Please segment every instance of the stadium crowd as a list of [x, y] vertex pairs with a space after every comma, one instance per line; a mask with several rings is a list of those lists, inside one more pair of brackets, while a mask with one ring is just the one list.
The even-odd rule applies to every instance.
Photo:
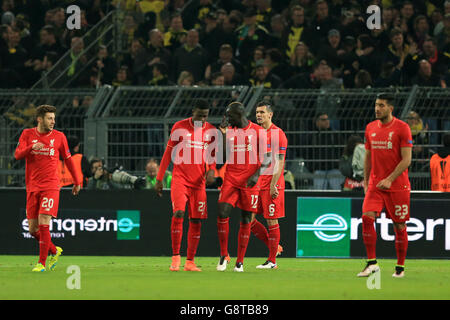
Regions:
[[[262, 85], [269, 88], [362, 88], [419, 85], [445, 87], [450, 84], [450, 1], [439, 0], [417, 1], [379, 0], [367, 1], [345, 0], [242, 0], [164, 0], [117, 0], [111, 1], [89, 0], [67, 1], [61, 0], [2, 0], [1, 5], [0, 88], [30, 88], [66, 51], [71, 50], [71, 64], [68, 72], [75, 73], [88, 59], [79, 56], [85, 46], [82, 36], [114, 8], [120, 9], [123, 18], [119, 28], [123, 46], [123, 52], [109, 52], [106, 46], [98, 47], [96, 60], [86, 68], [73, 85], [80, 87], [94, 87], [105, 84], [116, 86], [127, 84], [150, 86], [167, 85]], [[65, 10], [71, 3], [81, 7], [81, 30], [69, 30], [66, 26], [67, 14]], [[368, 30], [366, 8], [372, 4], [382, 7], [380, 29]]]

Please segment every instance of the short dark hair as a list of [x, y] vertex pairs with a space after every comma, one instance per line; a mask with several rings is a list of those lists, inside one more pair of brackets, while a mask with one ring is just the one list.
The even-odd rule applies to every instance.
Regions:
[[46, 113], [56, 113], [56, 109], [54, 106], [48, 105], [41, 105], [36, 108], [36, 118], [39, 117], [44, 117]]
[[395, 97], [394, 94], [386, 92], [385, 92], [377, 95], [377, 99], [385, 100], [389, 103], [387, 104], [394, 106], [395, 101]]
[[272, 112], [273, 112], [273, 109], [272, 105], [269, 100], [263, 100], [259, 102], [256, 105], [256, 107], [261, 107], [265, 106], [267, 110], [267, 111]]
[[205, 100], [203, 99], [199, 99], [195, 101], [194, 106], [193, 108], [203, 110], [210, 109], [209, 103]]
[[235, 102], [231, 102], [227, 107], [228, 108], [239, 111], [240, 113], [245, 114], [245, 109], [244, 105], [240, 102], [236, 101]]
[[443, 145], [446, 147], [450, 147], [450, 133], [448, 133], [444, 135], [442, 141], [443, 141]]

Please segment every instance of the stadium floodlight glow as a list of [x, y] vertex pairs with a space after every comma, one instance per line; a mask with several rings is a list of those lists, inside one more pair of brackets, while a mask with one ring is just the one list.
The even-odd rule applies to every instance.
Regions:
[[[297, 231], [314, 231], [314, 234], [321, 240], [327, 242], [335, 242], [339, 241], [345, 237], [345, 233], [339, 233], [331, 235], [324, 233], [327, 232], [340, 232], [338, 231], [345, 232], [348, 228], [347, 221], [339, 215], [332, 213], [327, 213], [320, 216], [315, 220], [313, 224], [297, 224]], [[324, 224], [328, 221], [334, 221], [338, 224]]]

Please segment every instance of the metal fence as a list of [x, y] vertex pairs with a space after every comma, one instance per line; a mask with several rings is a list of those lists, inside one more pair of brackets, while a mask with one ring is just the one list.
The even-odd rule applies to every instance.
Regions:
[[[140, 87], [124, 86], [116, 88], [106, 87], [89, 90], [66, 90], [0, 91], [0, 109], [3, 115], [0, 121], [0, 186], [23, 185], [24, 163], [13, 160], [13, 153], [22, 129], [27, 126], [34, 125], [32, 111], [35, 106], [44, 103], [52, 104], [58, 107], [57, 128], [69, 135], [76, 135], [82, 139], [84, 153], [88, 158], [95, 157], [103, 158], [108, 166], [121, 165], [129, 172], [138, 175], [145, 175], [145, 163], [150, 157], [161, 158], [173, 123], [191, 115], [193, 103], [197, 98], [207, 99], [211, 105], [209, 122], [219, 124], [226, 107], [232, 101], [244, 102], [250, 120], [255, 121], [254, 108], [257, 102], [263, 99], [270, 100], [275, 109], [274, 122], [284, 130], [289, 140], [286, 168], [294, 175], [296, 189], [315, 189], [325, 178], [339, 185], [344, 178], [335, 170], [340, 156], [349, 136], [353, 134], [363, 135], [366, 124], [374, 119], [374, 103], [376, 96], [383, 89], [359, 90], [281, 90], [242, 86], [234, 87]], [[413, 87], [396, 89], [395, 93], [397, 98], [394, 115], [404, 120], [410, 110], [417, 111], [428, 126], [423, 143], [416, 143], [410, 174], [413, 190], [430, 190], [428, 160], [441, 144], [441, 134], [450, 130], [450, 89]], [[323, 138], [329, 144], [315, 145], [318, 133], [314, 128], [314, 117], [320, 110], [328, 113], [333, 131]]]

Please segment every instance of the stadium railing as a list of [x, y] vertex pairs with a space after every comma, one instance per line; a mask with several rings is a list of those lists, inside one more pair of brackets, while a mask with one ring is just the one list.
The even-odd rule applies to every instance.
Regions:
[[[349, 136], [355, 133], [363, 136], [365, 125], [374, 119], [374, 102], [377, 94], [387, 89], [353, 90], [289, 90], [242, 87], [142, 87], [124, 86], [116, 88], [106, 87], [89, 90], [37, 90], [33, 93], [18, 91], [0, 91], [0, 109], [9, 111], [3, 116], [0, 143], [0, 186], [20, 185], [23, 180], [23, 163], [13, 160], [13, 153], [23, 126], [32, 125], [32, 118], [25, 122], [26, 109], [46, 102], [58, 106], [57, 127], [68, 135], [77, 134], [84, 142], [84, 155], [104, 158], [108, 166], [122, 165], [126, 170], [137, 175], [143, 175], [147, 158], [161, 158], [173, 123], [191, 115], [193, 101], [200, 98], [208, 100], [212, 105], [209, 121], [214, 124], [220, 123], [226, 106], [232, 101], [240, 101], [244, 103], [250, 119], [254, 121], [254, 108], [257, 102], [263, 99], [269, 99], [275, 107], [274, 123], [284, 129], [289, 141], [286, 167], [294, 176], [296, 189], [314, 189], [313, 181], [321, 176], [311, 172], [313, 166], [324, 162], [338, 164], [339, 158]], [[410, 169], [410, 174], [413, 190], [430, 190], [428, 160], [441, 144], [441, 134], [450, 130], [450, 93], [449, 89], [414, 87], [395, 89], [397, 101], [393, 115], [404, 120], [409, 111], [415, 110], [429, 126], [427, 131], [428, 143], [415, 147], [423, 147], [424, 151], [413, 154], [413, 164]], [[328, 112], [334, 132], [328, 134], [337, 137], [337, 142], [331, 145], [317, 146], [309, 144], [314, 133], [314, 117], [319, 110]], [[90, 100], [89, 108], [74, 107], [78, 98], [80, 105], [88, 105]], [[327, 178], [343, 179], [340, 175], [328, 174]]]
[[[87, 68], [91, 66], [96, 59], [99, 45], [104, 45], [108, 48], [108, 52], [116, 52], [118, 44], [117, 30], [118, 26], [116, 22], [118, 18], [118, 10], [111, 11], [81, 37], [84, 44], [84, 50], [72, 61], [70, 48], [48, 71], [42, 73], [41, 79], [36, 82], [29, 90], [44, 88], [44, 89], [53, 88], [69, 88], [78, 78], [82, 74], [87, 72]], [[82, 66], [72, 74], [67, 73], [71, 67], [72, 63], [76, 63], [83, 56], [87, 58], [87, 62], [79, 65]]]

